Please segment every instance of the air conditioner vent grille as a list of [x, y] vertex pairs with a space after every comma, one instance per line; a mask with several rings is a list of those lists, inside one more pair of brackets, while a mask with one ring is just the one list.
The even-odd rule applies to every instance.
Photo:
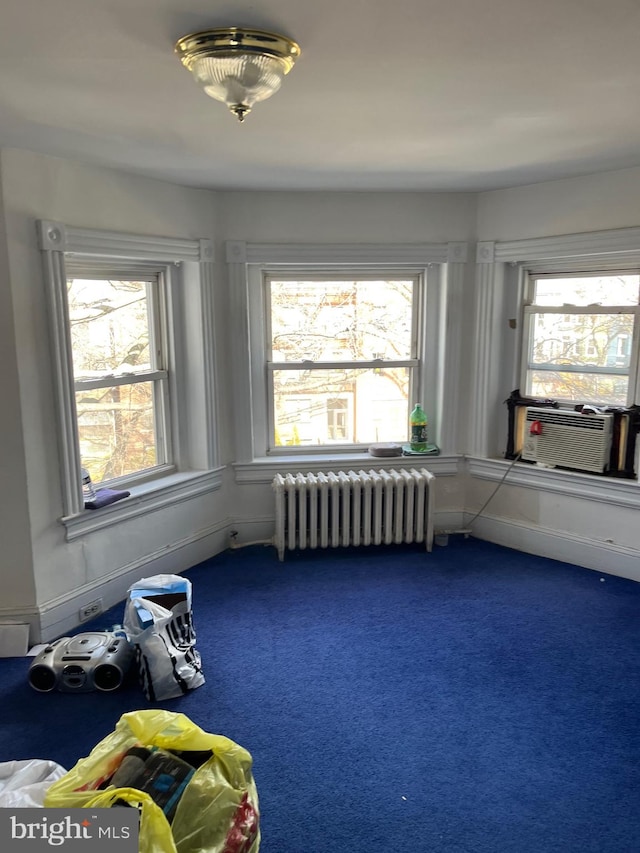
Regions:
[[593, 415], [567, 411], [550, 409], [534, 409], [530, 408], [527, 410], [526, 421], [529, 423], [536, 421], [543, 423], [548, 423], [560, 426], [561, 425], [574, 429], [578, 427], [585, 430], [590, 430], [605, 431], [606, 418], [609, 419], [613, 416]]
[[[613, 414], [583, 414], [574, 411], [529, 407], [526, 412], [525, 431], [522, 455], [524, 460], [589, 472], [602, 473], [608, 468], [612, 436]], [[540, 432], [531, 434], [531, 426], [535, 421], [540, 423]]]

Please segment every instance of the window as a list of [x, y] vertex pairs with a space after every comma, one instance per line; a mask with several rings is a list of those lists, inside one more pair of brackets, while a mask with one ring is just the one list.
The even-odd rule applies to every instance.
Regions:
[[269, 426], [268, 449], [346, 445], [363, 445], [373, 442], [406, 440], [409, 409], [418, 380], [416, 308], [422, 281], [421, 275], [355, 271], [348, 275], [315, 270], [312, 274], [268, 272], [264, 274], [268, 411], [272, 412]]
[[[62, 492], [62, 517], [68, 541], [122, 520], [213, 491], [220, 487], [215, 409], [213, 311], [213, 253], [209, 241], [134, 235], [73, 227], [42, 220], [38, 224], [39, 244], [43, 254], [50, 318], [51, 363], [58, 418], [57, 428]], [[95, 512], [83, 512], [81, 467], [87, 467], [96, 485], [104, 483], [132, 491], [136, 501], [122, 501]]]
[[238, 483], [269, 483], [276, 472], [299, 470], [300, 460], [317, 470], [342, 463], [357, 465], [366, 458], [369, 445], [377, 441], [407, 442], [410, 406], [420, 400], [429, 417], [430, 439], [440, 447], [439, 470], [449, 470], [451, 446], [459, 440], [458, 401], [461, 376], [462, 329], [456, 319], [465, 311], [466, 243], [249, 243], [231, 240], [225, 244], [234, 328], [229, 369], [232, 381], [235, 422], [235, 478]]
[[170, 409], [166, 317], [166, 297], [163, 274], [152, 269], [141, 278], [140, 271], [127, 274], [126, 269], [95, 272], [88, 266], [78, 266], [66, 282], [79, 445], [82, 466], [88, 470], [94, 482], [101, 483], [151, 472], [172, 462], [169, 415]]
[[529, 303], [525, 308], [522, 387], [526, 396], [547, 397], [569, 404], [584, 403], [613, 406], [632, 405], [637, 399], [638, 353], [640, 345], [640, 275], [634, 271], [608, 272], [604, 273], [555, 274], [531, 275], [529, 279]]
[[346, 442], [350, 440], [350, 436], [348, 431], [349, 417], [349, 400], [345, 398], [331, 398], [327, 400], [327, 436], [329, 440]]

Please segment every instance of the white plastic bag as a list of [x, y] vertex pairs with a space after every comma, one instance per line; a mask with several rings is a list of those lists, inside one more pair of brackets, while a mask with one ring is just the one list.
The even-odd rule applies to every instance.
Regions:
[[0, 763], [0, 808], [20, 808], [43, 807], [46, 792], [50, 786], [68, 772], [61, 765], [49, 760], [31, 759], [33, 760], [18, 760]]
[[180, 696], [204, 683], [200, 656], [195, 647], [196, 639], [191, 610], [192, 592], [191, 582], [186, 578], [176, 575], [157, 575], [150, 578], [143, 578], [131, 587], [125, 607], [123, 626], [129, 640], [134, 647], [141, 685], [147, 699], [162, 700]]

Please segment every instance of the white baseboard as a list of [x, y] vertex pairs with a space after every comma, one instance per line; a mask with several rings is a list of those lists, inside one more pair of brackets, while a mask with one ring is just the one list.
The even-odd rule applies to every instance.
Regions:
[[79, 608], [98, 597], [102, 600], [104, 611], [125, 599], [130, 586], [141, 578], [159, 574], [179, 574], [228, 548], [230, 523], [226, 520], [176, 543], [170, 548], [165, 548], [119, 568], [109, 575], [79, 589], [48, 602], [40, 607], [39, 632], [35, 631], [30, 638], [31, 644], [50, 641], [79, 626]]
[[[610, 574], [640, 582], [640, 550], [595, 540], [587, 540], [582, 537], [577, 537], [566, 531], [562, 532], [489, 516], [482, 516], [474, 521], [472, 527], [472, 536], [521, 551], [577, 565], [603, 573]], [[469, 520], [473, 517], [469, 512]]]
[[436, 533], [440, 531], [444, 533], [454, 533], [465, 530], [465, 517], [463, 511], [438, 511], [436, 510], [434, 514], [434, 530]]

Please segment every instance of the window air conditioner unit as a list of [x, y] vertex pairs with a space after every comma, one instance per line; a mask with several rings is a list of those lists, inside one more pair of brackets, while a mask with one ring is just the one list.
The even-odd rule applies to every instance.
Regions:
[[587, 472], [602, 473], [609, 468], [614, 414], [583, 414], [577, 411], [547, 408], [527, 407], [525, 420], [522, 459], [550, 466], [558, 466]]

